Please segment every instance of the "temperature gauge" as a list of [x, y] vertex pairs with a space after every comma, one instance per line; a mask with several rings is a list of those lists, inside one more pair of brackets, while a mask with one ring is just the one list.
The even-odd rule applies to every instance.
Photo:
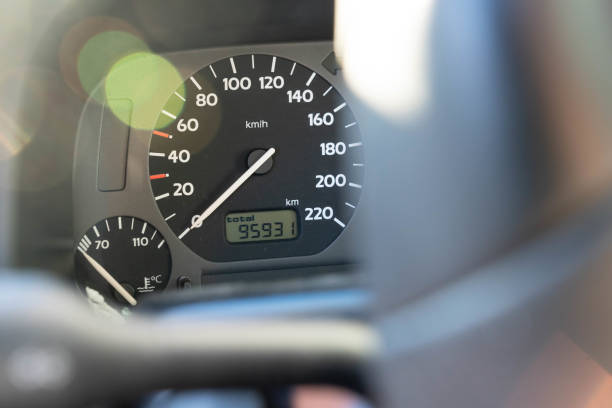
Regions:
[[136, 305], [139, 297], [165, 289], [169, 279], [171, 267], [171, 258], [168, 246], [163, 236], [155, 227], [143, 220], [133, 217], [117, 216], [100, 221], [85, 232], [76, 247], [75, 258], [76, 281], [83, 290], [88, 287], [99, 292], [108, 300], [125, 304]]

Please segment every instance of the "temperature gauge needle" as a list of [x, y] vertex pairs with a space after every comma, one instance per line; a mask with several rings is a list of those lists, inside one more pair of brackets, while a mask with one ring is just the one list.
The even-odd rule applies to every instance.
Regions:
[[194, 221], [191, 226], [184, 231], [179, 235], [179, 239], [181, 239], [191, 230], [201, 223], [207, 218], [241, 186], [245, 182], [269, 159], [275, 154], [275, 148], [270, 148], [254, 163], [226, 190]]
[[102, 277], [124, 298], [130, 305], [134, 306], [138, 303], [133, 296], [125, 290], [125, 289], [106, 269], [84, 251], [80, 248], [78, 248], [85, 258]]

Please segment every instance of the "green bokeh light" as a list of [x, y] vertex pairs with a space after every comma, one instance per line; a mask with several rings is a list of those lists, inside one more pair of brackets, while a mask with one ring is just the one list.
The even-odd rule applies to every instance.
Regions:
[[[177, 116], [182, 112], [184, 102], [178, 98], [167, 98], [175, 91], [184, 96], [185, 92], [181, 76], [172, 63], [158, 55], [147, 52], [138, 52], [122, 58], [112, 66], [105, 81], [105, 92], [106, 102], [117, 117], [134, 128], [145, 129], [160, 129], [169, 125], [174, 119], [164, 115], [159, 115], [162, 109], [172, 113]], [[125, 100], [131, 100], [133, 108], [131, 113], [125, 109]]]
[[84, 90], [90, 95], [100, 102], [102, 102], [98, 94], [93, 93], [94, 89], [102, 82], [113, 65], [122, 58], [128, 55], [140, 52], [145, 52], [150, 50], [143, 40], [132, 34], [124, 31], [105, 31], [94, 36], [87, 41], [80, 51], [77, 60], [77, 70], [80, 82]]

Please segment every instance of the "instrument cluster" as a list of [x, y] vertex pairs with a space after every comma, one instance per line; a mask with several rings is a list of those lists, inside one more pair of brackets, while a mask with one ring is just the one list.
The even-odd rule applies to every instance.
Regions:
[[[182, 288], [230, 278], [240, 272], [248, 272], [255, 280], [263, 270], [281, 277], [289, 271], [311, 266], [326, 268], [360, 262], [354, 244], [363, 228], [358, 216], [366, 163], [359, 121], [351, 95], [335, 62], [330, 42], [264, 45], [181, 52], [163, 56], [175, 68], [181, 80], [168, 91], [166, 97], [147, 101], [146, 109], [155, 111], [147, 125], [142, 104], [128, 97], [112, 97], [108, 92], [108, 82], [98, 87], [99, 97], [92, 97], [83, 110], [75, 154], [74, 183], [75, 231], [75, 277], [79, 287], [96, 291], [112, 302], [135, 306], [140, 298], [169, 289]], [[150, 72], [129, 72], [134, 78], [150, 76]]]

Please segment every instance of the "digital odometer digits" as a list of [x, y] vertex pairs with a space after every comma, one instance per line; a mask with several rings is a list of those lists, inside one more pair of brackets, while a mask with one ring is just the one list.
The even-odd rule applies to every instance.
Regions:
[[234, 213], [226, 215], [226, 237], [228, 242], [233, 243], [240, 243], [279, 240], [286, 240], [296, 238], [298, 234], [297, 225], [297, 218], [295, 210], [278, 210], [274, 211], [266, 211], [252, 212]]
[[[211, 261], [224, 261], [310, 255], [326, 249], [346, 228], [358, 204], [363, 183], [364, 157], [359, 127], [348, 105], [336, 89], [319, 74], [294, 61], [271, 55], [249, 54], [230, 57], [213, 63], [189, 77], [170, 97], [160, 114], [156, 128], [152, 133], [149, 154], [149, 177], [155, 201], [163, 217], [177, 237], [196, 253]], [[267, 221], [232, 224], [227, 217], [236, 214], [272, 217]], [[288, 230], [287, 213], [295, 217], [295, 231]], [[286, 213], [277, 212], [276, 216], [284, 219], [274, 221], [271, 208], [290, 210]], [[282, 236], [274, 236], [276, 221], [283, 224]], [[248, 241], [251, 245], [234, 245]]]

